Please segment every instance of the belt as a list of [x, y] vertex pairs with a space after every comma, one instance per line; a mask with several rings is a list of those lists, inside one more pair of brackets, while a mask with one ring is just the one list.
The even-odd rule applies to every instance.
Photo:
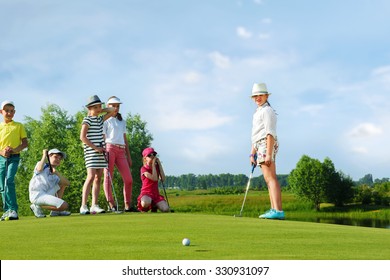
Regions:
[[12, 154], [7, 157], [1, 156], [4, 158], [11, 158], [20, 157], [20, 154]]
[[127, 147], [124, 145], [116, 144], [108, 143], [108, 145], [110, 145], [124, 149]]

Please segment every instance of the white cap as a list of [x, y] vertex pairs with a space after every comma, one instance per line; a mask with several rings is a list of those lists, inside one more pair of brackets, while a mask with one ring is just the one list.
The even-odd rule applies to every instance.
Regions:
[[14, 102], [12, 101], [6, 100], [2, 102], [1, 105], [1, 110], [3, 110], [6, 105], [11, 105], [15, 107]]
[[49, 150], [48, 154], [50, 155], [53, 154], [60, 154], [64, 160], [66, 158], [66, 154], [55, 148], [50, 150]]
[[116, 96], [112, 96], [112, 98], [111, 96], [107, 102], [107, 104], [122, 104], [121, 100], [117, 97]]

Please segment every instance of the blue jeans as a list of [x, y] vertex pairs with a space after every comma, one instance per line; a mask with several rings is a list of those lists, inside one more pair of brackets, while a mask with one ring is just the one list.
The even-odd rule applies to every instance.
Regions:
[[13, 210], [18, 211], [18, 208], [16, 196], [15, 181], [15, 177], [18, 167], [20, 160], [20, 155], [12, 155], [11, 157], [7, 158], [0, 156], [0, 190], [2, 198], [3, 204], [3, 211], [5, 212], [9, 210]]

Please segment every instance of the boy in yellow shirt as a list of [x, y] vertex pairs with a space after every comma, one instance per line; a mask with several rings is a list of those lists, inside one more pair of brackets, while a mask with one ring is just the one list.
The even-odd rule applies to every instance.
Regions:
[[0, 111], [3, 117], [4, 121], [0, 123], [0, 188], [3, 204], [3, 210], [4, 212], [1, 218], [1, 221], [6, 220], [18, 220], [18, 206], [16, 196], [15, 181], [14, 181], [20, 160], [20, 152], [28, 146], [27, 135], [23, 124], [13, 121], [13, 118], [16, 112], [14, 102], [6, 100], [1, 103]]

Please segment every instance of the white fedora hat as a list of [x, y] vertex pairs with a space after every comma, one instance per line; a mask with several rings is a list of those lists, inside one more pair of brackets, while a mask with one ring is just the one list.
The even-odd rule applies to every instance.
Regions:
[[251, 96], [263, 95], [268, 94], [268, 95], [272, 94], [268, 92], [267, 88], [265, 83], [254, 83], [253, 87], [252, 88], [252, 94]]

